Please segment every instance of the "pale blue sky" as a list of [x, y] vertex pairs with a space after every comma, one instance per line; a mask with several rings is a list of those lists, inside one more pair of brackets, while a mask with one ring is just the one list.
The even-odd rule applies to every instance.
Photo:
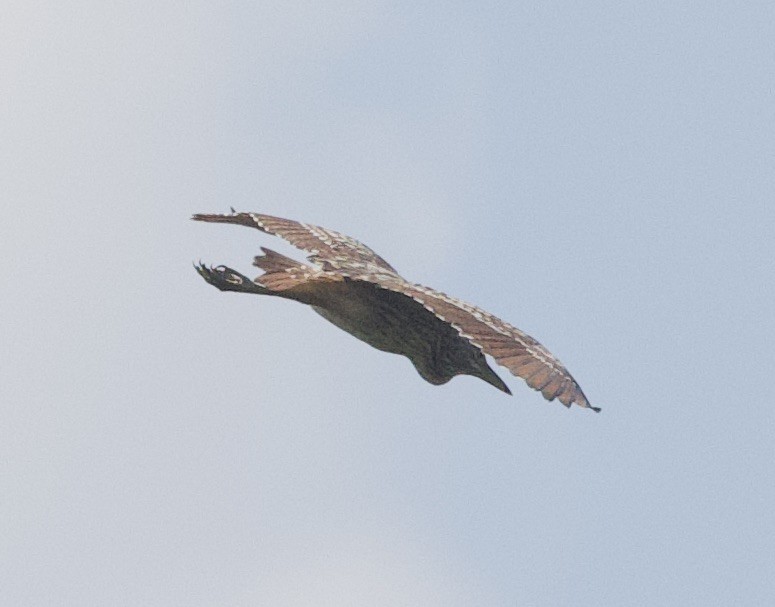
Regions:
[[[6, 4], [0, 26], [0, 172], [4, 205], [0, 258], [6, 269], [0, 312], [0, 595], [8, 605], [494, 605], [770, 605], [775, 598], [775, 441], [773, 402], [775, 171], [775, 10], [770, 2], [418, 3], [373, 2], [49, 3], [28, 1]], [[231, 206], [317, 223], [362, 239], [406, 276], [478, 304], [540, 339], [569, 367], [601, 414], [549, 404], [503, 369], [512, 398], [471, 377], [436, 388], [422, 381], [406, 359], [377, 352], [292, 303], [219, 292], [200, 281], [190, 262], [226, 263], [245, 272], [262, 244], [288, 254], [292, 248], [250, 229], [190, 222], [193, 212], [225, 212]]]

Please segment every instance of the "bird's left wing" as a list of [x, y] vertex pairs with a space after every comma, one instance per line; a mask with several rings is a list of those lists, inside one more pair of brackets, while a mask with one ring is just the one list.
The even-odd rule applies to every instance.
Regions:
[[409, 283], [399, 278], [364, 275], [350, 275], [351, 279], [371, 282], [379, 287], [400, 293], [418, 302], [438, 318], [454, 327], [461, 336], [490, 356], [517, 376], [525, 380], [530, 387], [540, 392], [549, 401], [556, 399], [568, 408], [574, 403], [582, 407], [600, 411], [591, 405], [577, 382], [561, 362], [536, 340], [510, 324], [477, 307], [425, 286]]

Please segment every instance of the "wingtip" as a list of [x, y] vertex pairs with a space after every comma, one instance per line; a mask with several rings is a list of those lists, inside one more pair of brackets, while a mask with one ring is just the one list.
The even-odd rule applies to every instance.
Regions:
[[230, 213], [226, 214], [200, 213], [196, 213], [191, 216], [191, 219], [197, 221], [208, 221], [212, 222], [225, 221], [227, 220], [224, 218], [228, 218], [241, 214], [236, 211], [234, 207], [230, 207]]

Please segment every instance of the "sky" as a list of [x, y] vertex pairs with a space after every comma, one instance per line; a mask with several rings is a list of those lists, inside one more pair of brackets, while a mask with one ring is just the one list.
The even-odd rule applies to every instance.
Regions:
[[[0, 168], [4, 286], [0, 291], [0, 593], [8, 605], [280, 606], [401, 605], [770, 605], [775, 597], [775, 419], [771, 394], [774, 355], [775, 7], [766, 2], [188, 2], [12, 2], [0, 22]], [[423, 382], [407, 359], [373, 350], [296, 303], [218, 291], [202, 282], [191, 262], [223, 263], [248, 274], [261, 245], [303, 259], [283, 241], [242, 227], [191, 222], [193, 212], [227, 212], [230, 206], [326, 226], [365, 241], [406, 277], [479, 305], [540, 340], [565, 363], [601, 414], [548, 402], [503, 368], [512, 398], [469, 376], [438, 387]]]

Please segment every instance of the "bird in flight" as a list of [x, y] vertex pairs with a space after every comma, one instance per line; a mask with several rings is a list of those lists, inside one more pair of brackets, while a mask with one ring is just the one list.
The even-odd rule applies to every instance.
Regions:
[[235, 212], [228, 214], [194, 214], [191, 219], [198, 221], [244, 225], [284, 239], [294, 246], [308, 252], [309, 265], [262, 247], [263, 254], [254, 258], [254, 265], [265, 272], [253, 280], [225, 266], [208, 267], [200, 262], [195, 268], [205, 281], [221, 290], [281, 297], [310, 305], [313, 310], [335, 325], [379, 350], [403, 355], [409, 358], [422, 378], [434, 385], [444, 384], [457, 375], [465, 374], [477, 377], [508, 394], [510, 390], [486, 362], [485, 353], [539, 392], [549, 401], [556, 399], [568, 408], [574, 403], [581, 407], [593, 409], [580, 387], [562, 363], [537, 341], [515, 327], [474, 306], [427, 287], [408, 282], [386, 261], [365, 245], [350, 237], [322, 227], [257, 213]]

